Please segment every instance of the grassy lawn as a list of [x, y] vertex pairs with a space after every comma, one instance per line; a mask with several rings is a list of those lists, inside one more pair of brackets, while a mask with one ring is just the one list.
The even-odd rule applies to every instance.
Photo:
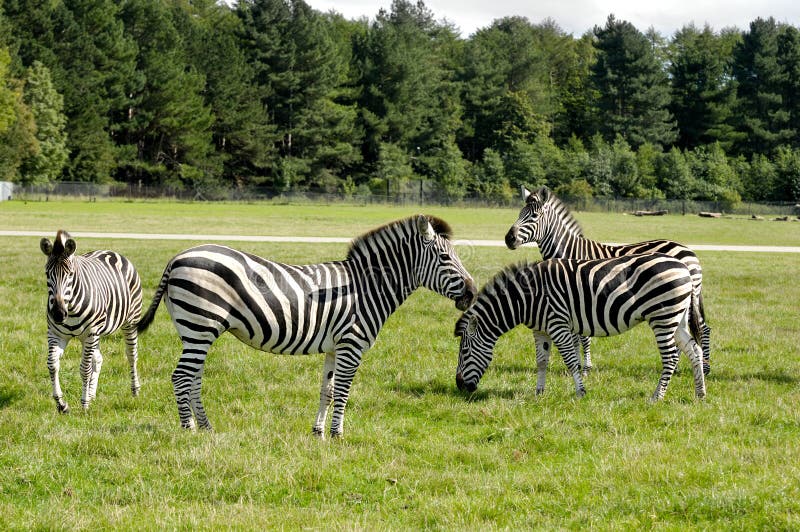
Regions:
[[[384, 223], [421, 212], [439, 216], [451, 223], [456, 239], [482, 239], [501, 240], [518, 215], [519, 209], [503, 208], [486, 209], [432, 206], [342, 205], [285, 205], [265, 203], [207, 203], [125, 202], [87, 202], [69, 201], [31, 202], [0, 202], [0, 230], [36, 230], [54, 233], [60, 227], [72, 232], [87, 231], [166, 233], [213, 235], [276, 235], [352, 237]], [[729, 217], [718, 219], [708, 219], [690, 215], [669, 215], [661, 217], [639, 217], [618, 213], [577, 212], [576, 216], [581, 223], [588, 237], [608, 242], [633, 242], [656, 238], [667, 238], [690, 244], [768, 245], [800, 246], [800, 226], [798, 222], [753, 221], [745, 217]]]
[[[164, 308], [140, 341], [141, 396], [131, 398], [122, 337], [116, 334], [101, 343], [105, 359], [97, 397], [88, 414], [80, 413], [79, 343], [71, 343], [62, 362], [62, 385], [73, 414], [57, 415], [46, 368], [46, 288], [37, 237], [2, 237], [0, 312], [0, 529], [172, 528], [405, 529], [501, 528], [700, 529], [798, 529], [800, 525], [800, 378], [797, 255], [702, 252], [708, 320], [712, 328], [712, 368], [706, 401], [695, 401], [690, 367], [684, 357], [662, 403], [648, 404], [661, 368], [654, 339], [646, 325], [618, 337], [594, 340], [596, 370], [586, 379], [587, 396], [580, 401], [559, 357], [552, 358], [545, 395], [536, 396], [532, 337], [520, 327], [502, 338], [476, 395], [459, 394], [454, 381], [458, 345], [452, 330], [459, 313], [449, 301], [421, 289], [391, 317], [356, 374], [341, 440], [320, 442], [309, 434], [318, 403], [322, 356], [286, 357], [253, 351], [226, 334], [212, 348], [205, 370], [204, 399], [214, 434], [181, 432], [170, 381], [181, 346]], [[0, 229], [141, 231], [158, 233], [354, 235], [379, 224], [420, 211], [436, 213], [452, 223], [458, 238], [500, 238], [516, 217], [515, 210], [136, 203], [0, 203]], [[608, 214], [578, 214], [588, 235], [611, 242], [668, 237], [686, 242], [800, 245], [800, 224], [671, 216], [655, 220]], [[139, 267], [148, 300], [169, 257], [197, 242], [79, 239], [79, 250], [112, 248], [128, 256]], [[284, 262], [305, 263], [343, 258], [347, 245], [236, 243], [236, 247]], [[480, 284], [508, 262], [539, 256], [535, 249], [518, 251], [463, 246], [458, 251]]]

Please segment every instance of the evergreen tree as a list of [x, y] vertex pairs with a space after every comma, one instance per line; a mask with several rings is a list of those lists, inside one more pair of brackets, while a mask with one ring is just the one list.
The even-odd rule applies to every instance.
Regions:
[[242, 45], [254, 70], [256, 83], [262, 94], [262, 102], [277, 130], [276, 147], [283, 160], [274, 168], [275, 182], [290, 185], [336, 187], [337, 177], [360, 160], [358, 148], [361, 131], [355, 126], [356, 112], [345, 87], [349, 81], [348, 62], [349, 58], [335, 40], [329, 22], [301, 0], [256, 0], [237, 4], [237, 13], [243, 22]]
[[116, 124], [111, 120], [126, 115], [132, 103], [129, 97], [137, 83], [136, 69], [136, 46], [125, 34], [117, 5], [111, 0], [65, 0], [55, 5], [53, 34], [60, 36], [52, 43], [55, 63], [44, 63], [51, 70], [56, 89], [64, 98], [70, 161], [68, 165], [68, 178], [72, 180], [102, 182], [109, 182], [117, 167]]
[[782, 106], [789, 114], [786, 128], [793, 133], [787, 140], [793, 148], [800, 147], [800, 32], [794, 26], [782, 26], [778, 36], [777, 61], [781, 74], [781, 88]]
[[735, 93], [730, 81], [730, 68], [731, 51], [725, 49], [724, 41], [714, 34], [708, 25], [701, 31], [689, 24], [677, 32], [672, 42], [670, 72], [672, 99], [670, 110], [677, 120], [678, 130], [677, 145], [682, 148], [691, 148], [717, 141], [727, 148], [732, 146], [733, 140], [731, 128], [728, 122], [732, 116]]
[[367, 170], [376, 163], [385, 144], [395, 145], [415, 161], [417, 171], [432, 174], [430, 159], [433, 153], [454, 153], [452, 143], [458, 124], [459, 107], [444, 64], [439, 61], [439, 52], [442, 41], [447, 42], [448, 28], [443, 29], [435, 23], [431, 12], [420, 2], [414, 5], [404, 0], [394, 0], [390, 13], [382, 9], [367, 32], [357, 37], [354, 44], [354, 60], [360, 76], [361, 91], [358, 100], [360, 111], [360, 122], [365, 134], [363, 151]]
[[124, 116], [119, 117], [120, 143], [127, 146], [125, 164], [119, 175], [128, 181], [165, 182], [178, 186], [189, 185], [204, 198], [215, 185], [219, 172], [219, 161], [214, 158], [210, 129], [213, 119], [202, 95], [206, 84], [203, 76], [189, 66], [181, 36], [174, 26], [171, 13], [160, 0], [127, 0], [120, 15], [125, 24], [125, 33], [138, 45], [137, 68], [132, 78], [137, 81], [137, 87], [131, 91], [132, 101]]
[[737, 151], [748, 156], [757, 153], [769, 154], [778, 146], [788, 141], [796, 133], [790, 129], [790, 115], [783, 102], [783, 77], [778, 60], [778, 26], [773, 18], [765, 19], [758, 18], [750, 24], [749, 31], [744, 33], [742, 40], [734, 51], [733, 73], [737, 83], [737, 107], [732, 122], [740, 134], [740, 139], [736, 146]]
[[206, 105], [210, 108], [213, 118], [211, 129], [214, 147], [223, 162], [223, 174], [226, 182], [239, 186], [259, 184], [274, 166], [276, 133], [274, 124], [270, 124], [265, 108], [260, 100], [261, 93], [254, 81], [255, 72], [240, 45], [239, 35], [243, 32], [241, 19], [227, 6], [217, 4], [215, 0], [194, 0], [190, 3], [173, 10], [174, 23], [183, 40], [188, 62], [206, 79], [203, 94]]
[[43, 184], [59, 179], [68, 159], [67, 140], [65, 131], [66, 117], [63, 113], [63, 98], [54, 88], [49, 70], [40, 61], [35, 61], [28, 71], [24, 99], [31, 110], [36, 126], [36, 138], [40, 148], [38, 153], [25, 160], [22, 170], [22, 181], [26, 183]]
[[619, 134], [635, 148], [646, 142], [662, 146], [670, 144], [675, 138], [675, 124], [668, 110], [670, 98], [666, 74], [653, 49], [652, 43], [629, 22], [618, 21], [610, 14], [604, 28], [594, 27], [597, 60], [592, 69], [592, 80], [599, 96], [598, 109], [604, 119], [598, 129], [609, 142]]

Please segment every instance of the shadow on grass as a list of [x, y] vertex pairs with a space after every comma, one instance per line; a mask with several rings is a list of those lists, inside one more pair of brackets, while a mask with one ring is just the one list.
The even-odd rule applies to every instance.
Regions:
[[10, 388], [4, 388], [0, 390], [0, 409], [8, 408], [10, 405], [23, 397], [23, 393], [19, 390]]
[[446, 384], [438, 380], [431, 379], [423, 382], [404, 383], [395, 386], [394, 390], [399, 393], [405, 394], [412, 397], [420, 397], [428, 395], [447, 397], [460, 398], [470, 402], [476, 402], [498, 397], [506, 399], [512, 399], [515, 395], [515, 391], [508, 389], [499, 389], [488, 387], [479, 389], [472, 393], [459, 390], [454, 382], [451, 384]]
[[795, 375], [776, 370], [765, 370], [739, 373], [726, 370], [715, 371], [712, 365], [712, 371], [710, 375], [705, 378], [708, 380], [712, 380], [733, 382], [752, 381], [754, 380], [768, 383], [786, 385], [796, 385], [800, 383], [800, 379]]

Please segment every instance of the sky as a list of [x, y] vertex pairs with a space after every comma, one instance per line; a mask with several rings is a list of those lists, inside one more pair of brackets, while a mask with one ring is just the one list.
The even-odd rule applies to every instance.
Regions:
[[[692, 22], [700, 29], [706, 24], [716, 31], [732, 26], [747, 30], [750, 22], [759, 17], [766, 18], [772, 16], [777, 20], [800, 28], [800, 1], [796, 0], [608, 0], [601, 2], [597, 0], [424, 0], [425, 5], [432, 11], [437, 20], [446, 19], [460, 29], [462, 37], [466, 38], [478, 29], [491, 25], [493, 20], [509, 16], [522, 16], [537, 24], [548, 17], [554, 20], [562, 30], [577, 37], [597, 26], [604, 26], [608, 15], [613, 13], [617, 20], [628, 21], [643, 33], [651, 26], [665, 37], [672, 37], [676, 31]], [[350, 19], [365, 17], [373, 19], [381, 7], [389, 10], [392, 0], [306, 0], [307, 4], [321, 12], [335, 11]]]

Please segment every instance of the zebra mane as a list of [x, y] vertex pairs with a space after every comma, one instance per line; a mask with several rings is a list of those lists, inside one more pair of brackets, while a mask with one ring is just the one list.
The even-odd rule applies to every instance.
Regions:
[[[537, 261], [524, 260], [519, 263], [508, 265], [498, 272], [480, 289], [472, 306], [464, 312], [456, 323], [454, 334], [456, 336], [461, 336], [465, 330], [468, 321], [471, 316], [475, 314], [480, 302], [486, 299], [493, 299], [497, 297], [498, 293], [502, 294], [506, 291], [506, 287], [510, 279], [526, 280], [531, 277], [526, 271], [543, 261]], [[522, 274], [523, 270], [527, 273]]]
[[552, 192], [547, 187], [543, 187], [536, 193], [537, 199], [541, 200], [543, 204], [548, 202], [554, 211], [567, 229], [572, 233], [580, 237], [584, 236], [583, 230], [580, 224], [574, 217], [567, 206]]
[[[411, 217], [395, 221], [376, 228], [354, 239], [353, 240], [348, 250], [347, 259], [354, 259], [354, 252], [359, 249], [374, 238], [378, 234], [390, 231], [400, 226], [405, 226], [412, 227], [412, 232], [417, 233], [416, 225], [417, 215]], [[422, 215], [427, 218], [432, 227], [437, 234], [448, 240], [452, 238], [452, 230], [449, 224], [443, 220], [437, 217], [429, 215]]]

